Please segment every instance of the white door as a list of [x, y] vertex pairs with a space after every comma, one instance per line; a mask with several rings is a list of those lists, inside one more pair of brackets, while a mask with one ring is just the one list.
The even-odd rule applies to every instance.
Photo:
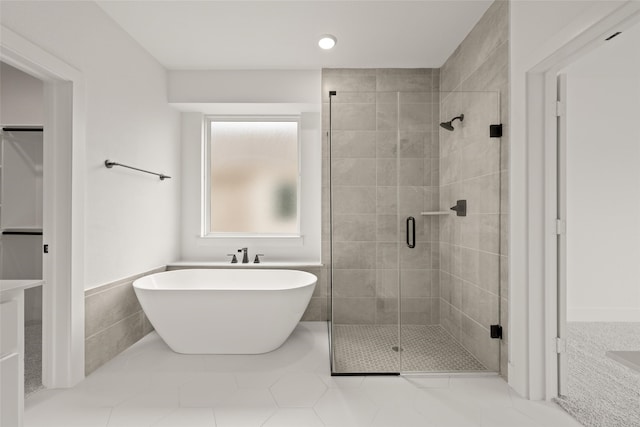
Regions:
[[567, 361], [566, 348], [567, 326], [567, 294], [566, 231], [566, 170], [566, 131], [567, 127], [566, 106], [566, 74], [559, 74], [557, 84], [557, 162], [557, 182], [558, 186], [557, 197], [557, 234], [558, 274], [557, 281], [558, 287], [557, 340], [558, 362], [558, 395], [566, 395]]

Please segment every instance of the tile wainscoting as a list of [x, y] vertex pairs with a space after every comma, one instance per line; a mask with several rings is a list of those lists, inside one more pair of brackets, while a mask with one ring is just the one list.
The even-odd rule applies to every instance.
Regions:
[[89, 374], [109, 361], [153, 330], [138, 301], [132, 285], [134, 280], [150, 274], [165, 271], [167, 267], [163, 266], [143, 273], [90, 289], [85, 291], [85, 375]]
[[[132, 285], [134, 280], [147, 275], [168, 270], [174, 270], [184, 268], [238, 268], [223, 266], [188, 266], [168, 265], [91, 289], [85, 291], [85, 375], [88, 375], [109, 361], [153, 330], [137, 299]], [[328, 316], [327, 309], [327, 270], [324, 266], [302, 267], [277, 267], [264, 265], [259, 268], [293, 269], [308, 272], [318, 276], [318, 282], [308, 307], [303, 316], [302, 321], [326, 321]]]

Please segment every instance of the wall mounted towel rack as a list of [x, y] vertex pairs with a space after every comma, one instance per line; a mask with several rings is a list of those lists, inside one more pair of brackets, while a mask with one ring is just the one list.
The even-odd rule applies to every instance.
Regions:
[[161, 173], [157, 173], [142, 169], [126, 165], [108, 160], [104, 160], [106, 161], [104, 163], [107, 168], [111, 168], [114, 166], [118, 166], [131, 169], [145, 173], [146, 173], [158, 176], [161, 180], [168, 179], [172, 177], [165, 175]]

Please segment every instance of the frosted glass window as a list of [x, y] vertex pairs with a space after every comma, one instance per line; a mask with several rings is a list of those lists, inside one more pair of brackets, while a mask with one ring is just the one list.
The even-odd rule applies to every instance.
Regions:
[[210, 233], [285, 235], [299, 235], [298, 204], [299, 172], [298, 137], [298, 119], [284, 120], [210, 120], [210, 127]]

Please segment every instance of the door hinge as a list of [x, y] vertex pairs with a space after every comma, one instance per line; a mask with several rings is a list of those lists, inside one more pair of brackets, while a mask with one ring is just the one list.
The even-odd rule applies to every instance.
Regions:
[[493, 124], [491, 125], [490, 126], [490, 138], [499, 138], [503, 136], [503, 128], [502, 124]]
[[557, 102], [556, 100], [556, 117], [560, 117], [565, 115], [566, 111], [566, 104], [563, 102], [558, 100]]
[[559, 337], [556, 337], [556, 351], [558, 354], [565, 353], [566, 351], [566, 340]]
[[556, 234], [558, 235], [562, 235], [566, 234], [566, 223], [565, 221], [560, 219], [556, 219]]
[[490, 325], [490, 337], [494, 339], [502, 339], [502, 326], [497, 324], [495, 325]]

